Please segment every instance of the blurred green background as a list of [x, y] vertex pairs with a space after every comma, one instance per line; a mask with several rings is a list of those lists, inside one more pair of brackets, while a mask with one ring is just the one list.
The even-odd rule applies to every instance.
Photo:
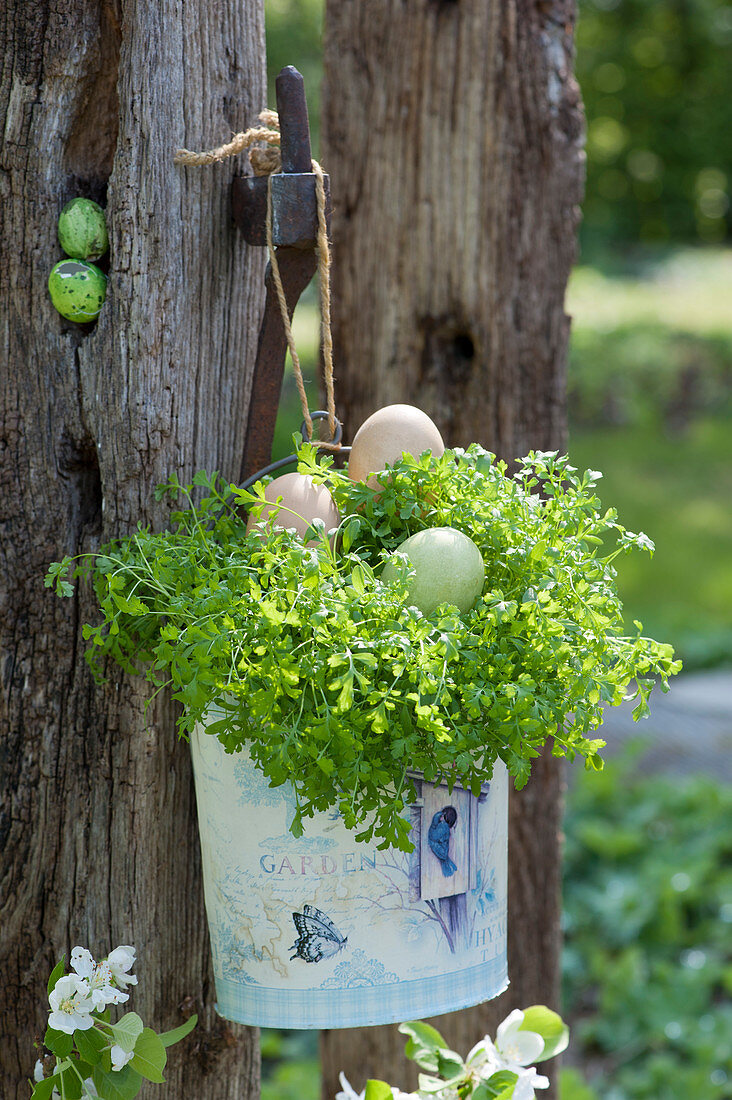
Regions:
[[[570, 451], [575, 465], [604, 471], [599, 493], [629, 527], [649, 534], [658, 547], [652, 561], [640, 554], [619, 560], [619, 584], [629, 620], [641, 619], [648, 634], [674, 643], [688, 672], [732, 666], [732, 210], [732, 6], [725, 0], [580, 0], [576, 65], [587, 116], [587, 182], [580, 259], [570, 281], [567, 308], [573, 319], [569, 369]], [[568, 797], [565, 885], [565, 1011], [574, 1027], [568, 1067], [562, 1073], [562, 1100], [723, 1100], [732, 1096], [732, 961], [732, 874], [732, 856], [730, 791], [715, 778], [645, 776], [631, 756], [614, 763], [600, 776], [575, 776]], [[317, 150], [323, 0], [266, 0], [269, 72], [294, 63], [305, 75], [314, 141]], [[264, 1100], [318, 1100], [317, 1037], [307, 1033], [264, 1033]], [[314, 367], [317, 350], [316, 298], [306, 296], [296, 316], [296, 337], [310, 380], [311, 408], [317, 403]], [[284, 455], [301, 416], [290, 376], [283, 391], [275, 451]]]

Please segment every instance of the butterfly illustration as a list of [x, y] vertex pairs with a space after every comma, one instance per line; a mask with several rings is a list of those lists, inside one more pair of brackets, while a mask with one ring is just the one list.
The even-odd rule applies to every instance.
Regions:
[[330, 958], [339, 952], [346, 944], [348, 937], [343, 937], [328, 916], [314, 906], [304, 904], [302, 913], [296, 912], [291, 913], [298, 933], [298, 938], [291, 948], [295, 953], [290, 957], [290, 961], [298, 957], [309, 963], [317, 962], [324, 958]]

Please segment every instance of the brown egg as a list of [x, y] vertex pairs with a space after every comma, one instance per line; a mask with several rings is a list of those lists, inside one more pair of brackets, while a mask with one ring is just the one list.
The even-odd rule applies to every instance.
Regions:
[[[314, 483], [312, 477], [294, 472], [285, 474], [274, 479], [265, 489], [265, 498], [272, 503], [272, 507], [263, 507], [259, 520], [251, 513], [247, 525], [247, 532], [251, 531], [257, 522], [267, 521], [276, 527], [284, 529], [295, 528], [298, 534], [303, 538], [313, 520], [320, 519], [324, 522], [326, 532], [336, 528], [340, 521], [339, 513], [329, 491], [325, 486]], [[282, 498], [280, 506], [276, 504], [277, 498]]]
[[377, 487], [375, 473], [382, 471], [387, 463], [395, 463], [405, 452], [417, 457], [429, 449], [435, 457], [441, 456], [445, 449], [443, 440], [435, 424], [426, 414], [417, 408], [406, 404], [393, 404], [376, 411], [359, 428], [354, 438], [348, 464], [348, 473], [351, 480], [360, 481], [368, 479], [368, 484]]

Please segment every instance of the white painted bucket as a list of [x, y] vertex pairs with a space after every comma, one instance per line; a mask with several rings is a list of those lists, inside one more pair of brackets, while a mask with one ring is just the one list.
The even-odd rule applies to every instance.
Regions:
[[219, 1015], [238, 1023], [271, 1027], [313, 1029], [376, 1025], [436, 1015], [480, 1003], [499, 995], [508, 985], [506, 957], [507, 781], [505, 765], [498, 763], [492, 781], [478, 800], [465, 790], [416, 781], [420, 797], [411, 808], [413, 852], [409, 854], [356, 842], [336, 813], [322, 813], [305, 820], [305, 835], [296, 839], [288, 830], [296, 805], [291, 787], [271, 788], [245, 752], [228, 756], [217, 739], [198, 726], [191, 738], [201, 840], [206, 909], [209, 923]]

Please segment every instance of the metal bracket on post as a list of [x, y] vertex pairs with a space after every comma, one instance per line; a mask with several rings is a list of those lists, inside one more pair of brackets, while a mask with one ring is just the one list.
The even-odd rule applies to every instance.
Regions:
[[[276, 77], [276, 95], [281, 137], [282, 172], [271, 176], [272, 200], [272, 234], [290, 318], [300, 297], [317, 269], [316, 245], [318, 228], [315, 176], [312, 170], [309, 126], [303, 78], [293, 66], [287, 66]], [[286, 339], [270, 265], [265, 277], [266, 297], [255, 365], [246, 432], [241, 481], [269, 463], [287, 350]], [[232, 210], [235, 221], [249, 245], [266, 246], [266, 217], [269, 177], [235, 177], [232, 183]], [[324, 178], [328, 224], [330, 217], [329, 176]]]

